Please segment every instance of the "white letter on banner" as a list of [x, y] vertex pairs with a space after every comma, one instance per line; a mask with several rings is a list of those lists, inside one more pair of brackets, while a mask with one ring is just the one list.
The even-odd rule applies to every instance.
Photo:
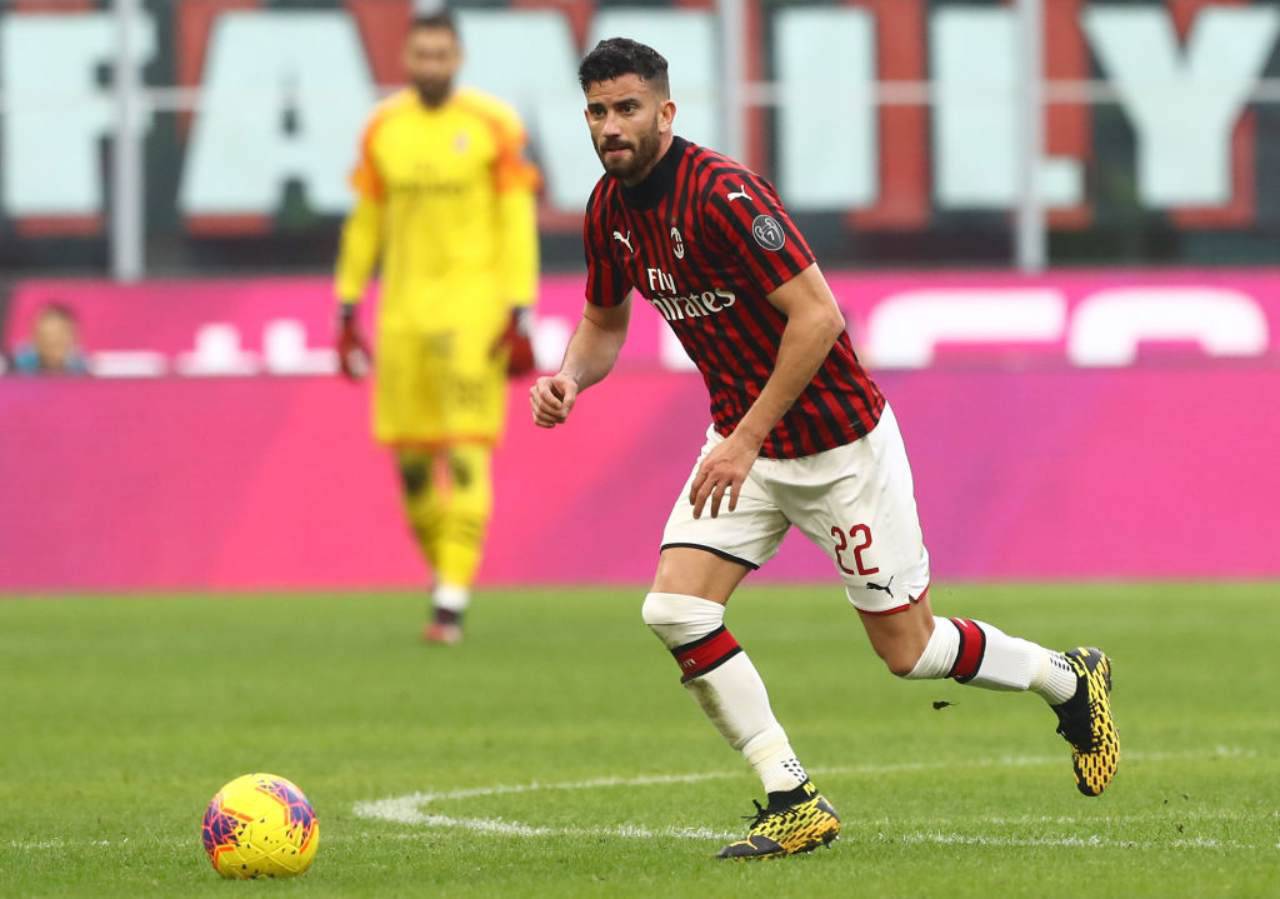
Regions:
[[[549, 205], [562, 210], [580, 210], [602, 172], [583, 115], [585, 103], [577, 78], [579, 54], [564, 14], [550, 10], [505, 10], [460, 10], [459, 22], [467, 55], [459, 80], [502, 97], [518, 109], [529, 131], [534, 154], [545, 177]], [[646, 10], [642, 12], [604, 10], [593, 19], [588, 47], [602, 38], [623, 34], [658, 45], [672, 64], [672, 88], [679, 107], [677, 126], [679, 133], [696, 142], [714, 146], [718, 137], [718, 99], [714, 24], [710, 13], [691, 11]]]
[[[203, 93], [180, 190], [180, 207], [186, 216], [272, 214], [278, 209], [287, 181], [296, 178], [302, 181], [311, 208], [322, 214], [340, 214], [351, 205], [347, 176], [354, 164], [361, 130], [377, 98], [355, 26], [348, 14], [329, 12], [245, 11], [221, 14], [210, 41], [203, 83]], [[297, 133], [287, 133], [285, 118], [292, 111]]]
[[[103, 212], [103, 193], [98, 141], [111, 134], [115, 102], [110, 87], [96, 84], [96, 69], [114, 62], [117, 28], [113, 13], [70, 14], [11, 14], [0, 17], [0, 82], [4, 87], [5, 104], [0, 161], [3, 166], [3, 194], [6, 211], [11, 216], [92, 216]], [[154, 23], [149, 15], [138, 17], [133, 26], [134, 66], [142, 66], [152, 57], [155, 47]], [[144, 131], [150, 126], [149, 116], [139, 122]]]
[[988, 343], [1054, 341], [1062, 339], [1066, 322], [1066, 301], [1059, 291], [1046, 288], [979, 289], [971, 288], [936, 288], [911, 291], [890, 295], [875, 306], [868, 319], [866, 346], [871, 364], [885, 368], [925, 368], [932, 362], [937, 345], [945, 343]]
[[873, 95], [877, 75], [873, 17], [863, 9], [798, 8], [781, 10], [775, 18], [774, 60], [782, 95], [779, 109], [780, 189], [790, 206], [797, 209], [835, 211], [874, 205], [878, 194], [878, 117]]
[[1196, 19], [1184, 54], [1180, 53], [1177, 37], [1167, 9], [1092, 7], [1083, 14], [1084, 29], [1103, 67], [1111, 77], [1138, 135], [1138, 196], [1150, 207], [1217, 206], [1230, 202], [1232, 190], [1230, 152], [1232, 131], [1246, 104], [1249, 91], [1265, 65], [1280, 25], [1280, 10], [1257, 6], [1237, 9], [1213, 8], [1202, 11]]
[[[1014, 13], [1007, 10], [945, 8], [934, 16], [931, 25], [931, 63], [937, 91], [933, 130], [937, 198], [943, 208], [1010, 208], [1017, 197], [1017, 126]], [[1039, 181], [1043, 198], [1049, 207], [1072, 207], [1083, 201], [1080, 161], [1068, 158], [1047, 158], [1040, 162]]]
[[1143, 341], [1195, 342], [1210, 356], [1257, 356], [1267, 352], [1269, 339], [1267, 319], [1255, 299], [1241, 291], [1212, 287], [1149, 287], [1104, 289], [1088, 297], [1074, 310], [1068, 342], [1068, 356], [1073, 363], [1083, 366], [1125, 366], [1136, 362], [1139, 346]]
[[583, 116], [585, 104], [576, 74], [579, 55], [564, 15], [551, 10], [522, 11], [504, 10], [459, 10], [458, 19], [466, 54], [459, 81], [492, 93], [515, 106], [529, 132], [534, 156], [543, 172], [549, 205], [562, 210], [581, 210], [602, 171]]

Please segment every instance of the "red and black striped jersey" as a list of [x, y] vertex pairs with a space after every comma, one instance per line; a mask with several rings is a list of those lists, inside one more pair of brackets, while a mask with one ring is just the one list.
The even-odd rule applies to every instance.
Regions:
[[[609, 307], [624, 302], [633, 288], [663, 316], [702, 375], [710, 394], [713, 422], [718, 433], [728, 437], [759, 395], [774, 368], [787, 319], [766, 297], [815, 262], [813, 254], [768, 181], [725, 156], [678, 138], [642, 183], [630, 188], [606, 173], [597, 184], [588, 203], [584, 227], [588, 302]], [[761, 455], [768, 458], [798, 458], [840, 446], [862, 437], [875, 427], [885, 403], [880, 391], [860, 365], [846, 332], [837, 340], [816, 375], [762, 445]]]

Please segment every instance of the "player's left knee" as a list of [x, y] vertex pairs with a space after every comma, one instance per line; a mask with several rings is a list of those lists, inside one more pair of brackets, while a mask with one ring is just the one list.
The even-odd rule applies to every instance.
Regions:
[[913, 643], [903, 645], [897, 644], [879, 653], [881, 658], [893, 675], [902, 678], [909, 678], [915, 672], [923, 654], [923, 648]]
[[933, 624], [932, 618], [917, 614], [913, 609], [904, 614], [891, 616], [892, 621], [880, 620], [866, 624], [875, 650], [890, 672], [899, 677], [919, 677], [929, 650], [932, 638]]

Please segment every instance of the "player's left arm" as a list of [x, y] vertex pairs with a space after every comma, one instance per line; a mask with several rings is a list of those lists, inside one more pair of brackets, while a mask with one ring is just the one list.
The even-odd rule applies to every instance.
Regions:
[[815, 262], [771, 293], [766, 299], [787, 318], [774, 369], [760, 394], [730, 436], [705, 457], [691, 486], [690, 501], [693, 505], [695, 518], [700, 516], [706, 503], [711, 500], [711, 516], [716, 518], [726, 491], [729, 511], [735, 510], [739, 492], [766, 438], [812, 380], [845, 328], [844, 318], [824, 277]]
[[812, 380], [847, 325], [832, 292], [815, 262], [768, 295], [767, 300], [787, 318], [774, 369], [760, 395], [735, 429], [758, 448]]
[[747, 170], [727, 173], [712, 183], [705, 198], [706, 222], [721, 251], [741, 259], [750, 275], [765, 289], [768, 302], [786, 318], [774, 369], [761, 392], [732, 434], [705, 457], [690, 487], [690, 501], [698, 518], [709, 499], [712, 517], [716, 517], [727, 492], [730, 512], [736, 508], [738, 495], [765, 440], [815, 376], [846, 324], [808, 245], [788, 215], [772, 185]]
[[536, 203], [536, 190], [539, 183], [539, 172], [525, 157], [526, 136], [520, 122], [512, 115], [510, 121], [504, 121], [499, 132], [499, 155], [494, 167], [497, 208], [499, 282], [504, 297], [511, 306], [511, 316], [505, 331], [499, 336], [495, 351], [505, 348], [509, 351], [508, 371], [514, 375], [526, 374], [534, 368], [531, 338], [532, 310], [536, 295], [539, 267]]

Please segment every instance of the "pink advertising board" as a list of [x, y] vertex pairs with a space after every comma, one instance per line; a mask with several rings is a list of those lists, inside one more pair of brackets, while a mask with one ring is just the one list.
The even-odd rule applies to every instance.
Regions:
[[[194, 329], [220, 323], [235, 326], [248, 370], [270, 370], [260, 336], [272, 320], [293, 315], [305, 323], [308, 352], [324, 350], [332, 310], [321, 281], [264, 281], [114, 286], [68, 282], [30, 284], [17, 291], [10, 314], [19, 334], [40, 300], [56, 296], [79, 309], [89, 348], [161, 354], [167, 376], [70, 380], [0, 379], [0, 591], [421, 587], [428, 579], [400, 516], [393, 466], [367, 438], [367, 389], [324, 376], [193, 377], [200, 365], [179, 369], [184, 354], [195, 353]], [[1212, 346], [1170, 339], [1166, 352], [1145, 346], [1131, 364], [1075, 364], [1069, 356], [1071, 311], [1105, 286], [1101, 275], [1066, 276], [1056, 288], [1068, 297], [1067, 330], [1051, 351], [1044, 341], [989, 342], [975, 354], [937, 346], [925, 365], [877, 372], [907, 439], [926, 536], [938, 579], [1257, 578], [1280, 576], [1276, 513], [1280, 497], [1280, 370], [1272, 343], [1280, 275], [1256, 274], [1212, 281], [1254, 299], [1268, 340], [1260, 353], [1221, 353], [1248, 345], [1218, 336]], [[654, 314], [638, 309], [629, 365], [584, 397], [569, 428], [545, 433], [528, 424], [523, 384], [514, 384], [507, 435], [497, 460], [495, 521], [482, 579], [488, 584], [644, 583], [652, 574], [662, 523], [691, 466], [707, 422], [706, 396], [698, 376], [662, 368]], [[939, 279], [839, 276], [839, 291], [866, 328], [878, 298], [937, 285]], [[761, 581], [814, 581], [830, 577], [826, 556], [794, 535], [777, 559], [751, 578]], [[544, 290], [550, 318], [576, 309], [567, 277]], [[947, 276], [947, 283], [1007, 284], [1003, 276]], [[1195, 287], [1187, 274], [1133, 279]]]
[[[828, 276], [861, 354], [876, 369], [920, 370], [947, 363], [1047, 367], [1130, 367], [1151, 360], [1280, 360], [1280, 268], [1248, 271], [1073, 272], [1028, 279], [1008, 273], [866, 274], [835, 271]], [[151, 282], [132, 286], [90, 281], [37, 280], [18, 284], [10, 303], [4, 346], [10, 350], [28, 334], [38, 308], [53, 299], [71, 306], [79, 315], [85, 344], [99, 374], [136, 376], [183, 375], [312, 375], [332, 370], [334, 305], [327, 278], [258, 278], [254, 279]], [[582, 276], [571, 274], [544, 277], [539, 298], [538, 357], [544, 367], [555, 366], [582, 308]], [[654, 310], [636, 309], [622, 359], [624, 367], [660, 366], [669, 370], [687, 370], [687, 360]]]

